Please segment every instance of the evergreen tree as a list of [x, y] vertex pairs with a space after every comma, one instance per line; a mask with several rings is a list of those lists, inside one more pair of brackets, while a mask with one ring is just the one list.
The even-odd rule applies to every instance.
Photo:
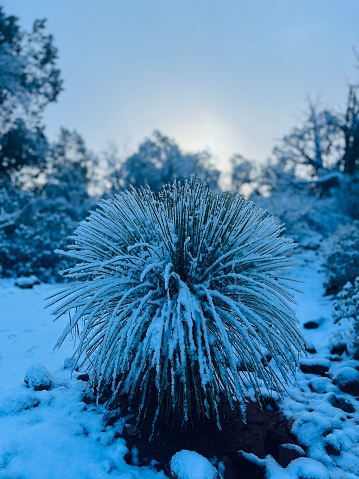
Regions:
[[46, 20], [36, 20], [30, 32], [20, 29], [18, 17], [5, 15], [4, 11], [0, 6], [0, 176], [9, 178], [13, 172], [19, 171], [24, 165], [40, 165], [44, 163], [48, 147], [41, 122], [43, 110], [47, 104], [56, 100], [62, 88], [62, 82], [59, 70], [56, 66], [57, 58], [57, 50], [53, 43], [53, 37], [45, 33]]

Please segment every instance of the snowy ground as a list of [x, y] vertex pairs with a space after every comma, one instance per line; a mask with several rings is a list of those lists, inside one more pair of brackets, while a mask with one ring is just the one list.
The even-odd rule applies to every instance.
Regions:
[[[359, 477], [359, 398], [341, 391], [334, 383], [339, 374], [345, 376], [353, 373], [357, 376], [355, 369], [359, 366], [359, 362], [351, 359], [345, 354], [342, 356], [331, 354], [331, 348], [347, 340], [347, 331], [350, 324], [334, 325], [332, 319], [332, 303], [330, 297], [324, 297], [323, 281], [320, 258], [316, 252], [308, 251], [299, 259], [298, 267], [292, 275], [304, 282], [299, 286], [303, 293], [296, 295], [297, 304], [296, 308], [297, 316], [301, 324], [301, 331], [307, 341], [309, 348], [314, 348], [316, 353], [308, 355], [304, 363], [322, 365], [330, 368], [324, 377], [314, 374], [305, 374], [299, 370], [296, 377], [297, 381], [289, 388], [287, 396], [281, 406], [287, 419], [294, 421], [291, 431], [296, 435], [299, 443], [305, 447], [308, 456], [319, 463], [305, 464], [300, 477], [311, 478], [353, 479]], [[269, 459], [271, 472], [267, 479], [286, 479], [299, 477], [297, 467], [300, 463], [295, 461], [284, 470]], [[315, 321], [320, 326], [315, 329], [305, 329], [302, 324]], [[325, 466], [326, 472], [320, 467], [319, 462]], [[350, 414], [340, 408], [348, 409]]]
[[[54, 292], [58, 286], [40, 285], [28, 290], [17, 288], [12, 280], [0, 280], [0, 478], [13, 479], [55, 479], [59, 478], [96, 479], [108, 477], [126, 479], [165, 478], [165, 474], [152, 468], [141, 468], [127, 465], [123, 458], [127, 451], [125, 441], [121, 438], [122, 424], [104, 428], [102, 406], [90, 406], [81, 401], [85, 384], [64, 367], [64, 360], [72, 355], [73, 345], [70, 339], [58, 351], [52, 349], [66, 322], [53, 322], [49, 311], [44, 309], [45, 298]], [[359, 477], [359, 403], [353, 395], [343, 393], [332, 381], [345, 366], [353, 371], [359, 364], [344, 355], [341, 361], [329, 361], [331, 344], [335, 339], [334, 328], [331, 319], [331, 304], [329, 299], [323, 297], [322, 280], [318, 258], [313, 251], [296, 258], [298, 263], [294, 276], [305, 281], [300, 287], [304, 293], [297, 296], [297, 313], [301, 323], [314, 320], [321, 324], [317, 329], [301, 329], [311, 346], [318, 352], [307, 356], [311, 361], [330, 367], [327, 377], [298, 372], [297, 383], [293, 383], [282, 406], [285, 414], [293, 423], [292, 430], [307, 449], [308, 458], [298, 459], [283, 469], [270, 457], [263, 460], [267, 467], [267, 477], [271, 479], [310, 478], [354, 479]], [[47, 391], [35, 391], [25, 385], [24, 378], [28, 368], [37, 363], [44, 365], [50, 373], [51, 388]], [[338, 407], [338, 400], [344, 400], [352, 412], [348, 413]]]

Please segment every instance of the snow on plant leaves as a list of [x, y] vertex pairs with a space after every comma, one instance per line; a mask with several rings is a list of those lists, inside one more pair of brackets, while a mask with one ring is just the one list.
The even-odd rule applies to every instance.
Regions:
[[[94, 388], [100, 393], [111, 386], [112, 403], [116, 404], [123, 396], [132, 401], [140, 396], [139, 409], [145, 408], [151, 395], [157, 396], [157, 414], [172, 410], [183, 422], [201, 413], [218, 419], [218, 404], [223, 393], [231, 401], [236, 398], [244, 408], [246, 391], [252, 387], [259, 396], [262, 387], [280, 390], [293, 371], [304, 342], [296, 326], [296, 316], [289, 304], [293, 298], [282, 270], [289, 267], [286, 253], [293, 248], [293, 242], [281, 235], [282, 229], [269, 214], [237, 194], [212, 192], [199, 181], [193, 180], [166, 185], [158, 196], [147, 189], [131, 190], [99, 203], [98, 209], [80, 224], [73, 237], [74, 242], [64, 254], [78, 262], [64, 274], [80, 280], [51, 299], [58, 317], [65, 313], [70, 313], [70, 320], [57, 344], [61, 344], [69, 332], [80, 336], [76, 353], [77, 363], [87, 362], [92, 373]], [[265, 358], [269, 351], [273, 359], [269, 364]]]

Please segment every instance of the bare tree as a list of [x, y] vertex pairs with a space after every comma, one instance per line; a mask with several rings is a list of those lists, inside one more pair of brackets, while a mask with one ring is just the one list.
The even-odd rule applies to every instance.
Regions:
[[297, 174], [303, 173], [314, 177], [328, 170], [338, 167], [342, 156], [343, 148], [343, 141], [338, 126], [337, 116], [332, 112], [328, 110], [319, 110], [317, 105], [310, 101], [308, 111], [301, 127], [295, 127], [291, 132], [283, 138], [280, 145], [274, 148], [273, 153], [277, 161], [281, 163], [287, 163], [294, 166]]

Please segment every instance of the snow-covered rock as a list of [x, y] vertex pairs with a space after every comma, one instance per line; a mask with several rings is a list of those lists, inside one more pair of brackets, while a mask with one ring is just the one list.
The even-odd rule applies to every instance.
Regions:
[[329, 378], [325, 377], [316, 377], [312, 379], [311, 379], [308, 384], [310, 390], [318, 394], [324, 394], [324, 393], [332, 391], [336, 389], [332, 382]]
[[334, 384], [336, 384], [341, 391], [350, 394], [354, 396], [359, 396], [359, 371], [350, 366], [346, 366], [341, 369], [334, 375], [333, 380]]
[[0, 399], [0, 417], [3, 416], [14, 415], [21, 412], [26, 411], [39, 406], [40, 402], [38, 398], [34, 393], [30, 393], [26, 391], [27, 392], [23, 392], [15, 394], [10, 394]]
[[194, 451], [182, 450], [174, 455], [171, 460], [171, 472], [174, 479], [216, 479], [217, 475], [217, 470], [207, 459]]
[[329, 473], [326, 467], [319, 461], [304, 457], [293, 460], [288, 466], [287, 468], [283, 469], [271, 457], [266, 458], [267, 468], [266, 479], [299, 479], [297, 478], [305, 479], [329, 479]]
[[29, 289], [33, 288], [34, 285], [38, 285], [42, 283], [41, 282], [35, 275], [32, 275], [28, 277], [20, 277], [16, 279], [15, 284], [17, 286], [20, 288], [25, 289]]
[[330, 400], [329, 400], [332, 405], [333, 406], [346, 412], [349, 414], [354, 413], [356, 410], [352, 403], [347, 399], [342, 397], [337, 397], [334, 393]]
[[41, 364], [34, 364], [26, 371], [24, 379], [25, 384], [36, 391], [49, 390], [53, 382], [51, 374], [46, 367]]
[[278, 446], [279, 457], [278, 458], [278, 462], [282, 467], [286, 467], [294, 460], [305, 456], [305, 451], [299, 446], [294, 444], [288, 443], [286, 444], [282, 444]]
[[314, 374], [318, 375], [323, 376], [329, 371], [331, 364], [329, 360], [328, 359], [318, 358], [309, 359], [302, 359], [300, 362], [300, 367], [301, 371], [307, 374]]

